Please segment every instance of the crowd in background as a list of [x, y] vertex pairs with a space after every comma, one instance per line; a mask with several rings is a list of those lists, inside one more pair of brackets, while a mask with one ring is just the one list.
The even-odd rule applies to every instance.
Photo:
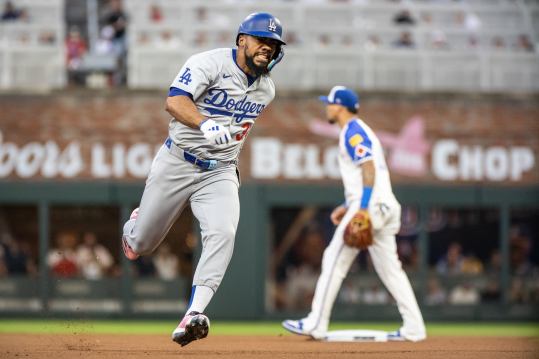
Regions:
[[[179, 33], [177, 25], [167, 27], [171, 22], [166, 11], [158, 1], [151, 1], [143, 8], [146, 12], [145, 24], [151, 31], [137, 31], [131, 41], [127, 42], [127, 27], [130, 20], [121, 0], [98, 0], [98, 39], [91, 39], [84, 24], [70, 18], [70, 12], [66, 10], [65, 43], [68, 78], [70, 84], [98, 87], [122, 86], [126, 84], [128, 44], [160, 50], [179, 49], [183, 46], [200, 48], [233, 46], [236, 26], [225, 15], [210, 11], [212, 5], [202, 4], [195, 9], [196, 24], [207, 24], [207, 28], [196, 29], [186, 38], [186, 32]], [[374, 19], [358, 19], [365, 39], [357, 43], [358, 34], [323, 31], [313, 38], [303, 38], [290, 25], [284, 33], [284, 39], [289, 47], [300, 45], [321, 48], [356, 48], [360, 51], [371, 51], [379, 49], [417, 49], [475, 51], [536, 52], [536, 47], [528, 33], [489, 32], [484, 35], [481, 31], [486, 28], [480, 14], [458, 8], [446, 16], [450, 18], [442, 21], [428, 11], [416, 11], [404, 3], [392, 1], [395, 6], [394, 14], [390, 14], [389, 24], [393, 24], [393, 30], [389, 33], [380, 32]], [[1, 17], [2, 23], [32, 23], [33, 19], [26, 8], [17, 5], [17, 0], [9, 0], [4, 3]], [[43, 28], [35, 40], [30, 33], [18, 32], [16, 41], [20, 44], [56, 45], [58, 40], [55, 31]], [[348, 1], [305, 1], [302, 3], [344, 3]], [[80, 2], [67, 2], [65, 6], [81, 6]], [[423, 28], [420, 39], [415, 31]], [[347, 2], [365, 4], [369, 1]], [[460, 31], [457, 35], [454, 30]]]
[[[453, 210], [448, 211], [432, 210], [429, 223], [429, 275], [420, 298], [424, 305], [475, 305], [481, 303], [500, 302], [503, 297], [500, 282], [502, 260], [499, 247], [498, 222], [493, 213], [467, 210], [463, 211]], [[276, 309], [299, 310], [308, 309], [320, 271], [322, 254], [332, 235], [331, 223], [323, 218], [329, 214], [328, 210], [320, 210], [318, 216], [307, 224], [274, 273], [273, 305]], [[534, 238], [531, 223], [523, 223], [511, 227], [509, 251], [511, 282], [507, 296], [510, 303], [520, 304], [529, 303], [539, 303], [539, 259], [537, 255], [538, 238]], [[394, 300], [376, 277], [368, 252], [363, 250], [353, 264], [339, 294], [338, 301], [343, 304], [388, 304]], [[417, 236], [419, 225], [413, 211], [405, 207], [403, 214], [403, 223], [397, 242], [399, 256], [406, 271], [414, 278], [419, 268], [419, 252]], [[283, 220], [275, 213], [275, 221]], [[418, 283], [418, 277], [413, 283]]]

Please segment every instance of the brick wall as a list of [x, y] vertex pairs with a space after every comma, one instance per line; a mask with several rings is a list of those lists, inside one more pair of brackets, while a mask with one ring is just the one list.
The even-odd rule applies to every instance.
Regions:
[[[120, 92], [100, 93], [67, 91], [48, 95], [0, 95], [0, 130], [2, 134], [0, 165], [0, 178], [14, 180], [35, 180], [45, 178], [57, 180], [73, 180], [93, 178], [106, 180], [139, 181], [145, 177], [139, 171], [149, 161], [143, 156], [151, 156], [167, 135], [168, 114], [164, 111], [166, 93]], [[507, 151], [508, 161], [512, 161], [511, 148], [527, 147], [534, 156], [533, 166], [522, 173], [517, 180], [511, 180], [510, 175], [493, 181], [515, 184], [539, 184], [539, 167], [535, 163], [539, 153], [539, 102], [536, 97], [512, 98], [497, 96], [486, 97], [437, 95], [430, 96], [366, 94], [361, 99], [360, 116], [382, 137], [399, 137], [406, 125], [418, 120], [424, 128], [421, 138], [429, 148], [425, 156], [426, 172], [411, 174], [401, 170], [392, 171], [393, 179], [399, 183], [414, 182], [439, 182], [440, 178], [433, 173], [432, 150], [439, 140], [450, 139], [457, 143], [460, 151], [480, 151], [483, 158], [490, 149]], [[324, 107], [312, 97], [278, 97], [257, 121], [242, 152], [241, 165], [243, 180], [276, 181], [336, 181], [329, 174], [318, 178], [290, 178], [283, 172], [266, 178], [253, 176], [252, 165], [255, 156], [251, 145], [256, 139], [271, 138], [278, 140], [284, 146], [296, 144], [303, 146], [316, 145], [322, 163], [324, 151], [337, 143], [333, 136], [316, 133], [314, 123], [324, 130]], [[115, 158], [125, 157], [131, 146], [138, 143], [146, 144], [147, 148], [139, 149], [141, 166], [131, 172], [124, 163], [113, 165]], [[97, 154], [96, 146], [101, 147], [102, 163], [109, 164], [112, 169], [99, 172], [91, 157]], [[81, 159], [80, 168], [62, 172], [59, 163], [63, 161], [64, 169], [70, 165], [69, 158], [78, 151]], [[448, 163], [458, 169], [459, 154], [447, 158]], [[472, 173], [472, 182], [492, 181], [482, 176]], [[471, 181], [460, 176], [447, 181], [458, 183]], [[388, 144], [388, 161], [402, 161], [389, 158], [393, 150]], [[26, 161], [26, 167], [16, 161]], [[115, 155], [113, 148], [120, 146]]]

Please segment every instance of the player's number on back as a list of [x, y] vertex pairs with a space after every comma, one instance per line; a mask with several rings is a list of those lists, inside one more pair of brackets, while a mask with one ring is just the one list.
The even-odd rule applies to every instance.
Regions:
[[244, 123], [241, 127], [244, 129], [241, 133], [237, 134], [235, 138], [237, 141], [241, 141], [245, 136], [251, 127], [252, 125], [252, 123]]
[[190, 68], [186, 68], [184, 72], [181, 76], [179, 80], [179, 82], [184, 84], [187, 85], [192, 81], [191, 77]]

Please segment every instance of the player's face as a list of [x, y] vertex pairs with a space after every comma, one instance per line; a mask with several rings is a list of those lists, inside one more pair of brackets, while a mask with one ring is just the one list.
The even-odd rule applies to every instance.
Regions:
[[247, 65], [257, 76], [268, 72], [267, 67], [277, 50], [279, 43], [275, 40], [267, 38], [262, 38], [251, 36], [242, 36], [243, 41], [240, 38], [240, 46], [243, 45], [244, 53]]
[[341, 106], [334, 104], [330, 104], [326, 105], [326, 117], [329, 123], [333, 123], [337, 122], [339, 111], [341, 110]]

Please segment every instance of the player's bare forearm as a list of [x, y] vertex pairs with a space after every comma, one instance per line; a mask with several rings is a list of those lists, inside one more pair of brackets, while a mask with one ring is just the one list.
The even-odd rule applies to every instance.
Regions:
[[189, 97], [185, 96], [175, 96], [171, 97], [168, 97], [166, 101], [166, 111], [180, 122], [189, 127], [197, 129], [200, 127], [200, 124], [205, 118], [197, 109], [193, 101]]
[[362, 174], [363, 186], [366, 187], [371, 187], [371, 189], [374, 185], [375, 179], [375, 169], [374, 162], [372, 159], [361, 164]]

